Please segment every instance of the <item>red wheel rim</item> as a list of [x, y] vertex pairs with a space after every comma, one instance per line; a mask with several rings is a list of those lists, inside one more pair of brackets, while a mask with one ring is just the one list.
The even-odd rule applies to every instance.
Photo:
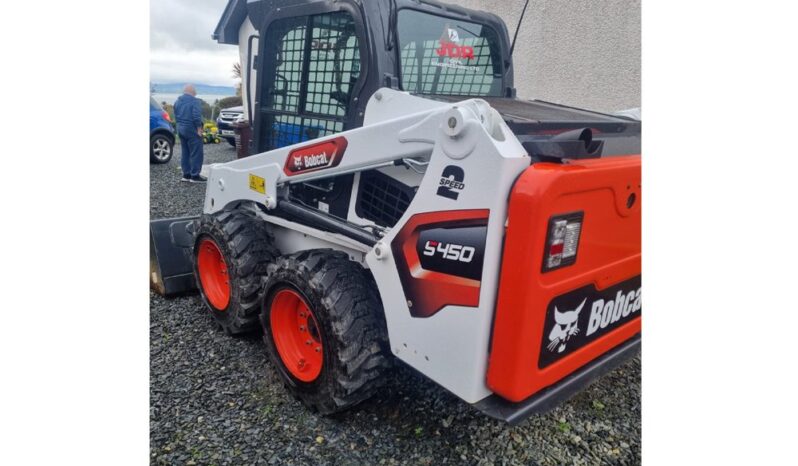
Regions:
[[204, 293], [211, 305], [216, 309], [221, 311], [227, 308], [230, 298], [230, 287], [229, 283], [228, 270], [221, 251], [218, 246], [213, 240], [205, 238], [201, 240], [198, 247], [197, 264], [200, 282]]
[[276, 293], [271, 302], [270, 321], [272, 336], [278, 353], [285, 366], [294, 377], [304, 382], [311, 382], [319, 376], [323, 363], [323, 348], [320, 330], [317, 320], [304, 299], [296, 291], [289, 289], [282, 289]]

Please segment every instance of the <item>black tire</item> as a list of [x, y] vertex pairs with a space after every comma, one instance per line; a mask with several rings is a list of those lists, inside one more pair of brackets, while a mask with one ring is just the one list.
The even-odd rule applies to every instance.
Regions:
[[236, 146], [235, 139], [236, 138], [227, 137], [226, 140], [230, 145], [234, 147]]
[[[194, 277], [203, 300], [213, 316], [225, 332], [232, 334], [244, 333], [258, 328], [258, 316], [261, 306], [263, 294], [262, 284], [268, 265], [279, 255], [279, 251], [273, 246], [273, 239], [264, 221], [257, 218], [245, 209], [238, 208], [211, 214], [203, 214], [195, 227], [194, 260]], [[207, 239], [212, 240], [218, 247], [226, 264], [230, 290], [228, 303], [222, 310], [212, 305], [203, 287], [198, 268], [199, 243]]]
[[150, 159], [151, 163], [163, 164], [169, 162], [173, 156], [174, 142], [170, 138], [163, 134], [155, 134], [151, 136], [150, 147]]
[[[372, 277], [363, 267], [351, 261], [345, 253], [325, 249], [305, 251], [297, 254], [281, 257], [269, 265], [265, 287], [266, 293], [260, 320], [263, 328], [263, 337], [270, 359], [289, 391], [311, 409], [322, 414], [330, 414], [344, 410], [371, 397], [383, 383], [390, 365], [388, 341], [382, 306]], [[308, 383], [299, 380], [287, 369], [276, 348], [270, 322], [272, 304], [275, 294], [286, 287], [298, 292], [305, 300], [318, 322], [323, 343], [323, 362], [321, 372], [316, 379]]]

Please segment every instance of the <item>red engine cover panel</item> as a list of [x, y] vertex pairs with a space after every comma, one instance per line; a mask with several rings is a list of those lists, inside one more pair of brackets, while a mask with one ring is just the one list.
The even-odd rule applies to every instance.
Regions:
[[[508, 221], [487, 379], [489, 388], [510, 401], [520, 401], [553, 384], [605, 352], [641, 331], [640, 288], [641, 258], [641, 191], [640, 156], [626, 156], [575, 162], [568, 165], [541, 163], [528, 168], [519, 178], [511, 193]], [[548, 225], [551, 217], [573, 212], [583, 212], [582, 229], [575, 264], [549, 271], [541, 272]]]

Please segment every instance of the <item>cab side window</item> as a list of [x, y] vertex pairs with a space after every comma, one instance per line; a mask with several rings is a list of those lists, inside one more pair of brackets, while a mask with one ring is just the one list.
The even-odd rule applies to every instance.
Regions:
[[503, 66], [501, 62], [500, 41], [497, 33], [490, 26], [464, 21], [457, 21], [410, 9], [401, 9], [398, 14], [397, 32], [401, 65], [400, 85], [403, 90], [417, 94], [476, 96], [501, 95], [503, 80]]
[[360, 63], [359, 46], [353, 19], [346, 11], [316, 15], [283, 19], [274, 22], [269, 26], [264, 43], [263, 81], [261, 91], [259, 151], [270, 150], [343, 131], [354, 87], [360, 76]]

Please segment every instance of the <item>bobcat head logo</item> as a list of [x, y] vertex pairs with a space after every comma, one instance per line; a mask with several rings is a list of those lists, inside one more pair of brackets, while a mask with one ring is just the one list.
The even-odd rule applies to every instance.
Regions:
[[293, 156], [293, 163], [295, 168], [302, 168], [302, 156], [300, 155], [298, 156]]
[[586, 301], [586, 299], [575, 309], [570, 311], [560, 312], [555, 305], [554, 313], [555, 323], [548, 337], [550, 342], [546, 347], [552, 352], [556, 347], [559, 354], [564, 351], [568, 340], [579, 332], [578, 323], [578, 317]]

